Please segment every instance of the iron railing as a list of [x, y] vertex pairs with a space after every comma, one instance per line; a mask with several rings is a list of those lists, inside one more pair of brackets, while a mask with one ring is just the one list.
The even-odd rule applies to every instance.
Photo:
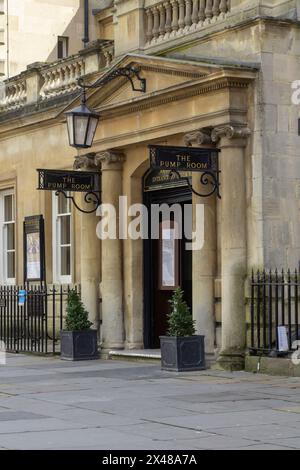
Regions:
[[[296, 343], [300, 339], [299, 320], [299, 315], [300, 271], [296, 270], [292, 273], [291, 270], [278, 272], [277, 270], [268, 272], [264, 270], [256, 273], [252, 273], [251, 286], [251, 303], [250, 307], [251, 325], [251, 346], [250, 351], [253, 354], [268, 354], [281, 355], [288, 354], [294, 350], [300, 345]], [[287, 335], [287, 347], [283, 349], [279, 336], [280, 327], [284, 327]]]
[[[27, 286], [0, 286], [0, 339], [5, 345], [6, 350], [12, 352], [29, 352], [45, 354], [50, 353], [54, 354], [60, 352], [60, 331], [63, 327], [66, 308], [66, 302], [70, 286], [39, 285]], [[25, 302], [20, 301], [20, 291], [26, 290]], [[78, 285], [73, 287], [80, 295], [80, 289]]]

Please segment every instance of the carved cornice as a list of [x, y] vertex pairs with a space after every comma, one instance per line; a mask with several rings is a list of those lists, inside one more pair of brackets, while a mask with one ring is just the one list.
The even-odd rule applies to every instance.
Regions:
[[211, 144], [212, 142], [211, 136], [208, 131], [196, 130], [198, 131], [191, 132], [186, 134], [183, 139], [184, 141], [185, 146], [192, 146], [193, 144], [200, 145], [207, 144]]
[[229, 125], [219, 126], [213, 129], [211, 134], [211, 138], [214, 143], [218, 142], [221, 138], [225, 138], [230, 140], [233, 139], [237, 138], [241, 139], [245, 139], [251, 135], [251, 132], [249, 128], [245, 126], [240, 126], [227, 124]]
[[172, 68], [165, 67], [162, 65], [147, 65], [143, 64], [141, 67], [141, 70], [150, 72], [166, 74], [174, 76], [175, 76], [198, 79], [209, 75], [209, 73], [208, 72], [204, 73], [200, 72], [193, 72], [185, 70], [180, 70]]
[[204, 83], [192, 84], [183, 84], [177, 85], [177, 89], [170, 91], [166, 94], [164, 89], [161, 93], [155, 94], [149, 101], [148, 97], [139, 98], [133, 101], [121, 103], [110, 103], [106, 105], [100, 106], [96, 109], [101, 113], [102, 120], [109, 119], [115, 116], [119, 116], [136, 112], [140, 112], [150, 108], [152, 109], [156, 107], [192, 97], [206, 94], [210, 92], [214, 92], [228, 88], [246, 89], [249, 85], [249, 80], [243, 78], [239, 79], [221, 78]]

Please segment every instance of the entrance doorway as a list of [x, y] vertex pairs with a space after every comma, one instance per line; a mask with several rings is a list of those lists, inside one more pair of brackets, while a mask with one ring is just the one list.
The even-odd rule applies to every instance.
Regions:
[[165, 204], [170, 206], [177, 203], [181, 208], [182, 230], [182, 239], [178, 240], [173, 238], [178, 228], [174, 219], [174, 213], [170, 212], [168, 217], [163, 219], [162, 214], [160, 214], [158, 233], [158, 239], [149, 239], [144, 241], [144, 346], [149, 349], [160, 348], [159, 336], [167, 334], [167, 316], [170, 311], [169, 301], [176, 287], [180, 286], [185, 291], [185, 299], [192, 312], [192, 251], [186, 249], [186, 241], [185, 234], [192, 231], [192, 225], [187, 232], [187, 227], [182, 224], [185, 218], [186, 205], [192, 204], [192, 193], [188, 187], [178, 187], [170, 188], [170, 184], [167, 189], [151, 190], [144, 191], [144, 204], [148, 207], [149, 221], [149, 235], [151, 231], [151, 206]]

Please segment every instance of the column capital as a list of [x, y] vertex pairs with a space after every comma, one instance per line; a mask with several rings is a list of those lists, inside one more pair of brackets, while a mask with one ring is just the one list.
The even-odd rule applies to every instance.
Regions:
[[100, 165], [96, 160], [96, 153], [92, 152], [93, 153], [88, 153], [84, 155], [79, 155], [75, 157], [75, 162], [74, 160], [73, 168], [76, 170], [81, 169], [85, 170], [94, 171], [100, 170]]
[[[225, 142], [221, 142], [221, 146], [236, 145], [241, 146], [245, 145], [245, 141], [251, 134], [251, 130], [247, 126], [239, 125], [226, 124], [226, 125], [219, 126], [213, 129], [211, 134], [211, 138], [214, 143], [218, 143], [221, 139], [225, 139]], [[236, 140], [234, 139], [239, 139], [239, 142], [234, 143], [229, 141]]]
[[212, 139], [210, 133], [207, 129], [201, 129], [185, 134], [183, 138], [185, 146], [192, 146], [192, 144], [202, 145], [205, 144], [213, 144]]
[[96, 161], [97, 165], [101, 164], [103, 170], [103, 166], [106, 166], [109, 170], [109, 166], [113, 164], [117, 164], [120, 168], [125, 160], [125, 156], [121, 151], [115, 150], [108, 150], [106, 151], [100, 152], [96, 154], [95, 159], [95, 163]]

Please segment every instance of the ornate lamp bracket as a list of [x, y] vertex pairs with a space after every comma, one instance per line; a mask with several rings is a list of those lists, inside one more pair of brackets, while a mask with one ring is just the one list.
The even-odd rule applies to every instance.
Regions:
[[[144, 93], [146, 92], [146, 78], [141, 78], [140, 74], [141, 68], [133, 65], [130, 65], [125, 67], [121, 67], [112, 71], [92, 84], [85, 84], [82, 76], [77, 80], [78, 84], [83, 90], [83, 103], [86, 100], [85, 95], [87, 89], [95, 89], [100, 87], [108, 83], [118, 77], [123, 77], [127, 79], [131, 84], [132, 90]], [[138, 81], [140, 86], [136, 87], [134, 80], [135, 79]]]

